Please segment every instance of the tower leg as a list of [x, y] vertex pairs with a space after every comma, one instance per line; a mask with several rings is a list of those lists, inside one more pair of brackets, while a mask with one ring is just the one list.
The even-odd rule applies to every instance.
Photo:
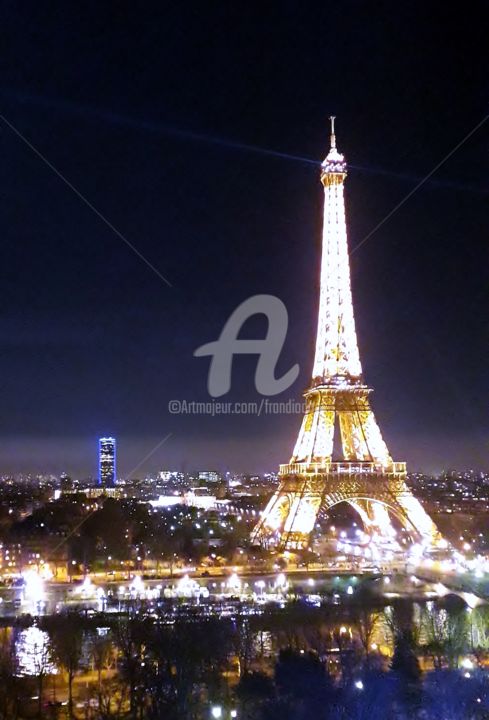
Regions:
[[417, 529], [423, 544], [434, 546], [439, 545], [442, 537], [438, 529], [433, 521], [423, 507], [417, 498], [416, 498], [406, 486], [405, 492], [401, 493], [397, 500], [404, 513], [409, 519], [413, 526]]
[[396, 531], [392, 524], [387, 507], [383, 503], [372, 500], [361, 499], [350, 502], [350, 503], [360, 516], [362, 520], [366, 534], [373, 538], [376, 535], [391, 543], [396, 542]]

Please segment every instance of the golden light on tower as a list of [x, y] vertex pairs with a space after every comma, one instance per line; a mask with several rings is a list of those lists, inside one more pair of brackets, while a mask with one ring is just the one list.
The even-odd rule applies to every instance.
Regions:
[[[280, 466], [280, 486], [268, 504], [252, 534], [253, 541], [294, 549], [306, 548], [320, 508], [328, 509], [343, 500], [350, 503], [360, 515], [366, 527], [382, 536], [391, 534], [389, 511], [398, 518], [413, 538], [427, 545], [434, 545], [441, 539], [438, 530], [417, 499], [412, 495], [405, 482], [406, 464], [392, 460], [370, 405], [370, 388], [364, 384], [355, 326], [351, 286], [345, 209], [344, 184], [347, 174], [346, 158], [337, 150], [333, 116], [331, 119], [330, 149], [321, 167], [321, 181], [324, 188], [324, 207], [318, 326], [311, 385], [305, 394], [306, 410], [290, 462]], [[343, 459], [339, 462], [333, 462], [335, 419], [338, 419]]]

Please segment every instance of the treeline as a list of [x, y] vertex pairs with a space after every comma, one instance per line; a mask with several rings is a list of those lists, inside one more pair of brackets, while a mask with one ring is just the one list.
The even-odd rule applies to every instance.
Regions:
[[[412, 718], [422, 720], [481, 720], [489, 717], [489, 686], [484, 668], [489, 652], [489, 615], [485, 606], [469, 611], [464, 604], [450, 599], [422, 606], [400, 601], [387, 608], [352, 602], [349, 606], [312, 609], [293, 602], [280, 611], [268, 609], [262, 614], [250, 614], [250, 608], [239, 609], [230, 617], [202, 617], [187, 606], [148, 612], [141, 607], [128, 617], [106, 616], [95, 619], [73, 611], [36, 620], [31, 626], [0, 630], [0, 719], [65, 718], [80, 720], [207, 720], [213, 717], [253, 720], [324, 720]], [[21, 667], [17, 651], [20, 637], [26, 638]]]
[[110, 565], [116, 568], [118, 563], [139, 558], [140, 563], [147, 561], [162, 565], [175, 562], [176, 557], [186, 562], [200, 560], [212, 551], [230, 559], [239, 545], [248, 542], [249, 528], [246, 523], [231, 515], [221, 518], [217, 513], [205, 512], [181, 505], [155, 511], [149, 505], [133, 499], [119, 500], [108, 498], [89, 500], [82, 494], [63, 496], [38, 508], [27, 518], [8, 521], [8, 525], [2, 526], [0, 517], [0, 540], [6, 543], [20, 543], [35, 546], [47, 560], [53, 545], [61, 547], [65, 560], [76, 563], [76, 570], [92, 568], [106, 569], [110, 557]]

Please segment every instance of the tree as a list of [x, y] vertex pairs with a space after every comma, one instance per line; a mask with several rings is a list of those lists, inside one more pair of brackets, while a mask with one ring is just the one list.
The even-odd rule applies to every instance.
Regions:
[[421, 614], [421, 621], [422, 633], [425, 642], [422, 649], [432, 660], [435, 669], [442, 669], [445, 657], [445, 645], [447, 634], [447, 614], [445, 609], [440, 610], [432, 606], [423, 608]]
[[196, 685], [204, 684], [209, 694], [216, 699], [223, 690], [223, 671], [227, 669], [229, 657], [233, 649], [233, 635], [231, 623], [215, 618], [210, 618], [204, 621], [190, 623], [185, 620], [175, 623], [171, 646], [172, 656], [176, 674], [176, 685], [178, 709], [183, 717], [188, 712], [193, 690]]
[[275, 667], [275, 682], [279, 698], [288, 700], [296, 713], [302, 707], [305, 717], [319, 717], [324, 711], [324, 707], [330, 704], [335, 695], [332, 681], [323, 664], [314, 652], [298, 652], [289, 648], [280, 651], [278, 660]]
[[306, 570], [308, 569], [310, 564], [318, 562], [318, 554], [307, 548], [308, 549], [301, 550], [298, 554], [298, 565], [301, 564], [305, 566]]
[[67, 674], [68, 682], [68, 714], [71, 720], [74, 717], [73, 712], [73, 682], [75, 675], [79, 669], [82, 653], [82, 644], [83, 634], [82, 619], [80, 615], [72, 612], [67, 613], [49, 619], [47, 625], [51, 640], [53, 654], [59, 664]]
[[421, 688], [421, 671], [415, 651], [415, 644], [412, 632], [407, 629], [403, 629], [395, 638], [394, 654], [391, 664], [391, 670], [398, 683], [399, 701], [413, 712], [420, 702]]
[[393, 658], [391, 664], [391, 670], [399, 675], [407, 683], [418, 683], [421, 677], [421, 671], [417, 657], [414, 650], [414, 644], [412, 636], [410, 632], [406, 630], [402, 634], [397, 636], [395, 640], [395, 646]]
[[410, 720], [414, 716], [399, 714], [398, 702], [396, 705], [396, 682], [390, 673], [370, 670], [364, 673], [348, 686], [343, 689], [340, 700], [340, 708], [338, 713], [333, 715], [334, 719], [363, 720], [372, 720], [378, 718]]
[[38, 718], [42, 717], [42, 708], [44, 688], [44, 683], [47, 675], [53, 670], [52, 655], [52, 650], [47, 633], [45, 632], [36, 625], [33, 625], [23, 630], [19, 638], [19, 646], [17, 654], [19, 659], [19, 670], [22, 674], [34, 676], [37, 682], [38, 708]]
[[102, 635], [97, 633], [92, 638], [90, 644], [90, 653], [94, 669], [97, 671], [98, 681], [98, 700], [99, 708], [102, 708], [103, 702], [102, 672], [110, 667], [114, 660], [115, 654], [114, 645], [109, 635]]
[[484, 720], [487, 716], [488, 680], [484, 673], [477, 671], [470, 673], [470, 678], [465, 677], [465, 674], [455, 670], [443, 669], [428, 673], [424, 686], [424, 699], [423, 706], [424, 716], [429, 720], [437, 720], [441, 718], [445, 720]]
[[476, 657], [480, 665], [487, 656], [489, 651], [489, 605], [480, 605], [473, 610], [467, 609], [468, 617], [470, 647], [471, 651]]
[[273, 682], [271, 678], [265, 674], [260, 672], [246, 672], [240, 679], [235, 691], [238, 698], [241, 704], [241, 710], [240, 717], [247, 718], [256, 717], [260, 709], [266, 702], [272, 700], [275, 694], [275, 690]]
[[[174, 625], [170, 626], [164, 623], [152, 623], [144, 631], [144, 661], [139, 663], [138, 685], [146, 690], [145, 718], [159, 720], [164, 717], [166, 720], [181, 719], [195, 716], [196, 708], [202, 706], [202, 692], [205, 691], [210, 701], [220, 703], [229, 692], [225, 680], [224, 674], [229, 668], [229, 658], [233, 653], [233, 628], [231, 622], [216, 618], [202, 619], [189, 616], [189, 611], [186, 607], [184, 617], [175, 621]], [[125, 650], [123, 657], [128, 654]]]
[[14, 720], [18, 717], [19, 709], [19, 686], [18, 669], [16, 660], [14, 647], [6, 633], [4, 628], [0, 642], [0, 720]]
[[240, 676], [246, 675], [249, 670], [250, 663], [253, 657], [255, 632], [253, 628], [250, 616], [240, 615], [236, 620], [236, 630], [234, 634], [234, 640], [235, 650], [239, 663], [239, 670]]
[[469, 651], [469, 620], [465, 605], [463, 606], [448, 607], [447, 612], [447, 637], [445, 645], [448, 664], [451, 669], [456, 669], [459, 664], [460, 657]]
[[465, 605], [456, 602], [454, 603], [445, 603], [446, 607], [433, 606], [429, 609], [425, 609], [421, 617], [421, 621], [425, 643], [424, 647], [427, 654], [432, 658], [435, 669], [440, 669], [446, 665], [453, 669], [458, 667], [460, 656], [472, 649], [473, 635], [472, 619], [467, 612]]
[[152, 632], [152, 625], [137, 617], [133, 616], [128, 619], [118, 623], [114, 629], [115, 641], [120, 654], [120, 668], [121, 678], [127, 689], [129, 697], [129, 715], [132, 719], [137, 717], [138, 708], [144, 703], [144, 688], [142, 680], [147, 674], [145, 663], [146, 655], [146, 645], [151, 642]]
[[373, 638], [379, 623], [380, 616], [367, 607], [361, 607], [358, 610], [354, 619], [354, 624], [357, 630], [359, 639], [362, 646], [365, 657], [365, 662], [367, 670], [370, 668], [370, 655]]

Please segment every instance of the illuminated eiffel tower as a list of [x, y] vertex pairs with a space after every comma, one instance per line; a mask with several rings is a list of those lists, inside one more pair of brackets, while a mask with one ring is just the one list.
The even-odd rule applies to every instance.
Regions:
[[[396, 516], [413, 541], [429, 547], [437, 546], [442, 540], [436, 526], [406, 485], [406, 463], [392, 460], [370, 405], [371, 389], [364, 385], [356, 335], [351, 289], [344, 197], [344, 182], [348, 171], [344, 156], [337, 151], [333, 116], [331, 122], [331, 147], [322, 165], [321, 178], [325, 193], [318, 329], [312, 382], [305, 394], [306, 410], [290, 463], [279, 466], [280, 485], [268, 504], [252, 534], [252, 542], [294, 550], [308, 547], [319, 511], [327, 511], [339, 502], [347, 502], [358, 512], [367, 533], [381, 539], [392, 539], [394, 532], [390, 516]], [[339, 463], [332, 460], [336, 419], [338, 421], [343, 459]]]

